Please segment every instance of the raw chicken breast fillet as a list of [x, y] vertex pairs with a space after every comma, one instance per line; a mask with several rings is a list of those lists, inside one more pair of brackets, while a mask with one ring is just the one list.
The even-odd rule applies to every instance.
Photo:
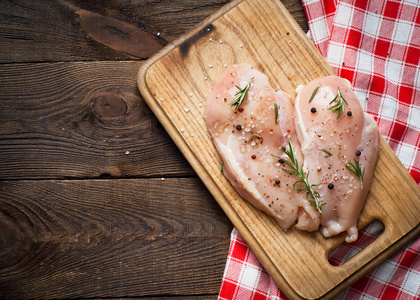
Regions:
[[[293, 121], [293, 104], [289, 96], [282, 92], [273, 90], [270, 85], [265, 75], [246, 64], [232, 66], [221, 78], [208, 97], [206, 105], [206, 122], [215, 145], [223, 160], [223, 173], [242, 198], [247, 200], [259, 209], [275, 217], [282, 229], [286, 229], [296, 223], [296, 227], [301, 230], [312, 231], [319, 229], [320, 215], [316, 208], [310, 205], [304, 191], [299, 192], [293, 191], [293, 184], [299, 177], [287, 173], [282, 168], [286, 166], [279, 158], [286, 160], [287, 156], [278, 149], [287, 145], [289, 140], [296, 146], [295, 155], [299, 161], [303, 161]], [[250, 82], [248, 97], [240, 106], [230, 105], [236, 94]], [[278, 108], [278, 116], [276, 124], [275, 104]]]
[[[361, 105], [353, 92], [349, 81], [335, 76], [317, 78], [309, 83], [303, 88], [299, 89], [295, 104], [295, 124], [304, 160], [303, 168], [305, 172], [309, 172], [309, 183], [321, 184], [313, 189], [318, 192], [325, 203], [322, 207], [321, 222], [321, 232], [326, 238], [343, 232], [347, 232], [346, 242], [355, 242], [358, 236], [357, 222], [372, 182], [373, 173], [379, 153], [379, 135], [376, 123], [371, 116], [363, 112]], [[349, 163], [350, 161], [355, 167], [360, 166], [360, 173], [364, 173], [362, 180], [347, 168], [354, 169]], [[338, 118], [339, 111], [334, 111], [331, 107], [337, 104], [341, 93], [342, 109]], [[310, 100], [316, 90], [315, 96]], [[336, 100], [331, 102], [336, 96]]]

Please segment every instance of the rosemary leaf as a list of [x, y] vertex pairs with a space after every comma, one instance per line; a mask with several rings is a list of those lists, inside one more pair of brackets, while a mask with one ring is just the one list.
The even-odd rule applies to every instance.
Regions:
[[275, 115], [275, 124], [277, 124], [278, 120], [278, 106], [276, 102], [274, 103]]
[[320, 83], [314, 90], [309, 100], [309, 103], [311, 103], [311, 102], [315, 96], [317, 92], [320, 87]]
[[292, 163], [288, 161], [284, 161], [284, 163], [286, 163], [290, 168], [294, 169], [294, 164], [292, 164]]
[[297, 175], [298, 175], [300, 174], [294, 171], [288, 170], [284, 168], [283, 169], [284, 171], [290, 174]]
[[318, 149], [326, 153], [330, 156], [334, 155], [325, 149], [320, 147], [319, 147]]
[[257, 139], [261, 139], [261, 136], [257, 134], [254, 134], [248, 139], [247, 143], [251, 142], [252, 139], [257, 138]]

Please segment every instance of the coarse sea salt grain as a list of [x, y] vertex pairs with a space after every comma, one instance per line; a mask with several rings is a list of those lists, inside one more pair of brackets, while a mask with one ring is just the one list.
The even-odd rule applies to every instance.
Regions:
[[196, 136], [192, 133], [191, 136], [192, 137]]
[[162, 102], [166, 100], [163, 98], [161, 98], [160, 101], [162, 101]]
[[128, 155], [131, 153], [128, 151], [126, 151], [125, 154]]
[[185, 113], [186, 112], [189, 112], [189, 109], [188, 108], [184, 108]]
[[184, 133], [185, 129], [183, 128], [181, 128], [180, 131], [182, 133]]
[[209, 68], [213, 68], [213, 65], [211, 64], [209, 64]]
[[222, 39], [219, 39], [219, 43], [222, 44], [223, 43]]

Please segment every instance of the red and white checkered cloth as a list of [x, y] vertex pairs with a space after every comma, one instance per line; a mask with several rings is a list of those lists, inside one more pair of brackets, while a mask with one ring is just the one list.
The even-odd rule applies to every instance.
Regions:
[[[420, 183], [420, 6], [420, 0], [389, 1], [375, 0], [303, 0], [310, 30], [308, 35], [338, 76], [346, 78], [351, 82], [364, 110], [373, 115], [378, 123], [379, 131], [418, 184]], [[350, 287], [343, 291], [336, 299], [420, 299], [420, 238], [419, 237], [371, 271]], [[275, 299], [287, 299], [272, 280], [235, 228], [231, 236], [230, 248], [218, 300]], [[382, 229], [380, 223], [373, 223], [361, 233], [356, 243], [344, 246], [330, 257], [330, 263], [337, 264], [348, 259]]]

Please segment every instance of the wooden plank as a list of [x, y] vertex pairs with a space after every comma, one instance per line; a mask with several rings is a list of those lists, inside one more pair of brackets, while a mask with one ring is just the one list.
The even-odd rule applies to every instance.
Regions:
[[147, 58], [168, 42], [186, 31], [223, 5], [227, 1], [216, 1], [203, 3], [198, 1], [166, 1], [153, 2], [139, 1], [135, 4], [128, 4], [120, 1], [94, 2], [71, 1], [1, 1], [0, 8], [2, 12], [0, 48], [4, 51], [0, 52], [0, 62], [64, 61], [83, 60], [121, 60], [137, 58], [143, 59]]
[[[165, 296], [155, 297], [127, 298], [106, 298], [106, 300], [157, 300], [214, 300], [218, 299], [218, 294], [213, 294], [215, 295], [205, 295], [191, 296], [187, 295], [177, 296]], [[95, 300], [100, 300], [102, 299], [95, 298]]]
[[139, 94], [136, 82], [136, 75], [141, 62], [68, 62], [70, 63], [12, 64], [4, 64], [0, 69], [0, 179], [63, 178], [76, 178], [152, 176], [195, 176], [194, 172], [178, 150]]
[[40, 299], [88, 297], [130, 297], [168, 295], [218, 294], [226, 259], [232, 225], [198, 178], [184, 179], [164, 179], [81, 180], [0, 181], [0, 299]]
[[[0, 1], [0, 9], [2, 16], [0, 20], [0, 62], [28, 62], [94, 60], [122, 60], [147, 58], [163, 46], [191, 29], [225, 4], [230, 0], [216, 0], [202, 1], [190, 0], [174, 1], [170, 0], [154, 1], [138, 1], [131, 3], [113, 0], [104, 2], [92, 1], [78, 1], [74, 0], [46, 1], [37, 0], [35, 1]], [[287, 0], [286, 5], [306, 30], [307, 26], [301, 2], [297, 0]]]
[[358, 224], [360, 229], [377, 218], [385, 224], [385, 231], [377, 240], [343, 265], [334, 267], [327, 262], [327, 254], [344, 241], [344, 235], [326, 239], [319, 233], [304, 233], [293, 228], [284, 233], [273, 218], [269, 217], [239, 197], [227, 180], [220, 174], [221, 160], [212, 142], [205, 124], [204, 115], [205, 99], [214, 84], [225, 70], [225, 65], [247, 62], [262, 70], [267, 75], [273, 87], [281, 89], [293, 96], [298, 85], [320, 76], [334, 73], [278, 0], [247, 0], [234, 2], [211, 17], [192, 32], [176, 41], [143, 65], [139, 75], [139, 86], [143, 95], [168, 132], [251, 247], [279, 287], [291, 298], [313, 299], [321, 297], [330, 298], [360, 277], [370, 268], [380, 263], [400, 246], [420, 233], [420, 189], [382, 138], [381, 143], [381, 152], [375, 172], [373, 184]]

